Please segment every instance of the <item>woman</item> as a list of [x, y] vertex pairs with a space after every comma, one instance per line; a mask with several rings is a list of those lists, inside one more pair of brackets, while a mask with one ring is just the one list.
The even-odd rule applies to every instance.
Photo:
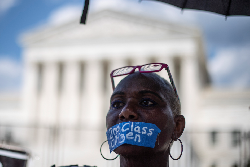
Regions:
[[[159, 71], [165, 68], [169, 72], [170, 81], [172, 81], [171, 75], [167, 65], [158, 63], [160, 64], [150, 64], [142, 66], [138, 66], [131, 68], [127, 67], [119, 72], [114, 72], [115, 70], [111, 73], [111, 77], [114, 77], [114, 73], [119, 74], [115, 76], [129, 74], [116, 86], [110, 99], [110, 108], [106, 118], [106, 125], [108, 130], [115, 126], [122, 125], [126, 122], [135, 123], [141, 122], [144, 124], [150, 123], [157, 126], [161, 131], [154, 142], [155, 146], [153, 148], [136, 145], [126, 144], [122, 144], [113, 150], [114, 152], [120, 155], [120, 167], [151, 167], [155, 166], [160, 167], [169, 167], [169, 162], [170, 148], [172, 143], [180, 137], [185, 127], [185, 118], [181, 115], [179, 99], [173, 82], [172, 82], [172, 86], [163, 78], [153, 72]], [[136, 68], [140, 68], [138, 72], [134, 72]], [[119, 128], [117, 134], [123, 132]], [[123, 141], [126, 139], [117, 139]], [[114, 82], [113, 87], [114, 89]]]

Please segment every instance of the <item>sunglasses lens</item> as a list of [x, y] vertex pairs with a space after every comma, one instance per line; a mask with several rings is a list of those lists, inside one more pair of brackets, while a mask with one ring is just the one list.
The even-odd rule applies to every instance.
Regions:
[[114, 71], [113, 76], [117, 76], [127, 74], [131, 72], [134, 68], [132, 67], [123, 67], [125, 68], [116, 69], [118, 70]]
[[162, 65], [160, 64], [150, 64], [142, 66], [140, 70], [143, 71], [156, 71], [161, 69]]

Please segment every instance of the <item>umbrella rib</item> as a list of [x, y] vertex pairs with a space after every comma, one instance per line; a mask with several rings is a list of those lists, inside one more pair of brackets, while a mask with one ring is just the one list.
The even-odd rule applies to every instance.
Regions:
[[223, 0], [221, 0], [222, 2], [222, 3], [224, 10], [224, 14], [226, 17], [230, 15], [229, 11], [230, 11], [231, 4], [231, 0], [229, 0], [228, 5], [225, 4]]
[[231, 5], [231, 0], [229, 0], [229, 2], [226, 13], [226, 16], [230, 15], [229, 14], [230, 9]]
[[183, 10], [186, 6], [187, 2], [187, 1], [188, 0], [184, 0], [182, 7]]
[[227, 20], [227, 16], [231, 15], [230, 14], [230, 11], [229, 13], [231, 6], [231, 0], [229, 0], [227, 7], [223, 2], [223, 0], [221, 0], [222, 2], [222, 3], [224, 10], [225, 20]]

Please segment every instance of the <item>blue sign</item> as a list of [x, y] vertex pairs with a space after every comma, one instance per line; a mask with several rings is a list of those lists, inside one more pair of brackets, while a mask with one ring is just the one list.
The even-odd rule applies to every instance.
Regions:
[[154, 148], [157, 136], [161, 131], [156, 125], [151, 123], [137, 122], [125, 122], [115, 125], [108, 129], [106, 133], [108, 141], [110, 152], [111, 152], [118, 147], [123, 144], [128, 144], [140, 146], [149, 147]]

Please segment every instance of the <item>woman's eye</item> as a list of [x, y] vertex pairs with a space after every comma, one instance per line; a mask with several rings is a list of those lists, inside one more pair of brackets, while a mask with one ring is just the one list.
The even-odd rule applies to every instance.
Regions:
[[124, 103], [121, 101], [118, 100], [111, 103], [112, 108], [118, 109], [124, 106]]
[[156, 105], [157, 103], [150, 99], [143, 99], [139, 104], [146, 107], [151, 107]]

